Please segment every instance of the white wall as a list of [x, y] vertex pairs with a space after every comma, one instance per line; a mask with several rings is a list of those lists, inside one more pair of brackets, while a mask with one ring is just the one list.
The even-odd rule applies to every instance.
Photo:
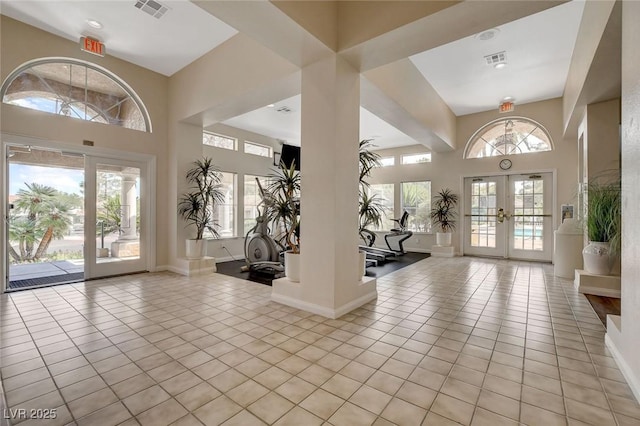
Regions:
[[638, 279], [640, 275], [640, 244], [640, 220], [638, 214], [640, 207], [640, 126], [638, 119], [640, 112], [640, 55], [637, 47], [640, 40], [640, 2], [623, 2], [622, 59], [622, 216], [622, 254], [621, 317], [616, 320], [609, 316], [607, 331], [607, 342], [636, 397], [640, 402], [640, 325], [640, 285]]
[[[394, 183], [396, 199], [395, 218], [400, 216], [400, 183], [405, 182], [431, 180], [432, 194], [443, 188], [449, 188], [459, 195], [463, 195], [462, 176], [488, 176], [502, 173], [498, 165], [501, 158], [463, 159], [463, 153], [467, 142], [476, 130], [492, 120], [506, 117], [495, 110], [458, 117], [456, 135], [456, 151], [443, 153], [432, 152], [432, 162], [413, 165], [400, 165], [400, 156], [404, 154], [424, 151], [425, 147], [418, 145], [388, 150], [376, 151], [383, 157], [392, 155], [396, 156], [396, 166], [375, 169], [370, 180], [371, 183]], [[543, 125], [551, 135], [556, 149], [550, 152], [535, 153], [509, 157], [514, 163], [509, 173], [525, 173], [543, 170], [556, 170], [557, 184], [555, 216], [559, 218], [560, 204], [577, 204], [578, 160], [577, 142], [563, 139], [562, 132], [562, 107], [561, 98], [517, 106], [511, 115], [528, 117]], [[412, 238], [405, 242], [405, 248], [410, 250], [427, 251], [435, 244], [435, 234], [415, 234]], [[452, 238], [456, 251], [460, 253], [460, 227]], [[385, 244], [381, 232], [379, 243]]]

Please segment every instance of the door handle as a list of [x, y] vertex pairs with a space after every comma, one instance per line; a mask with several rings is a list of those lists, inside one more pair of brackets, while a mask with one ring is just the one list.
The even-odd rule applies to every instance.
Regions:
[[[504, 208], [499, 208], [498, 211], [497, 215], [497, 219], [498, 223], [503, 223], [505, 218]], [[507, 218], [508, 220], [508, 217]]]

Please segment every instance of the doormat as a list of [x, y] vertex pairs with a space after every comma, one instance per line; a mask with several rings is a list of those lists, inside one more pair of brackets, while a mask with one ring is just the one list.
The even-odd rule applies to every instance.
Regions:
[[72, 282], [76, 282], [84, 280], [84, 272], [72, 273], [54, 276], [40, 277], [28, 279], [9, 281], [8, 290], [20, 289], [34, 287], [69, 283]]

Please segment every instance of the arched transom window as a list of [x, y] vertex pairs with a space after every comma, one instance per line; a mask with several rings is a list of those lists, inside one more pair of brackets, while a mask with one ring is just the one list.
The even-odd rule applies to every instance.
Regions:
[[510, 117], [492, 121], [482, 127], [470, 138], [465, 149], [464, 158], [479, 158], [522, 154], [536, 152], [549, 151], [553, 149], [552, 140], [545, 128], [535, 121], [522, 117]]
[[146, 132], [151, 132], [150, 120], [146, 109], [137, 95], [124, 81], [108, 71], [94, 64], [70, 58], [43, 58], [24, 64], [9, 75], [2, 86], [1, 93], [3, 103], [9, 104], [79, 119], [113, 125]]

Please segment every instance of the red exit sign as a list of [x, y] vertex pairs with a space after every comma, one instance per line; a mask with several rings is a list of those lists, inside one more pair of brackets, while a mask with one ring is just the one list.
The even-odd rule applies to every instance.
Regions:
[[513, 102], [509, 102], [508, 101], [501, 103], [499, 107], [499, 112], [502, 113], [510, 112], [514, 111], [515, 107]]
[[83, 51], [94, 54], [99, 56], [104, 57], [106, 49], [104, 44], [98, 40], [88, 37], [81, 37], [80, 42], [80, 46]]

